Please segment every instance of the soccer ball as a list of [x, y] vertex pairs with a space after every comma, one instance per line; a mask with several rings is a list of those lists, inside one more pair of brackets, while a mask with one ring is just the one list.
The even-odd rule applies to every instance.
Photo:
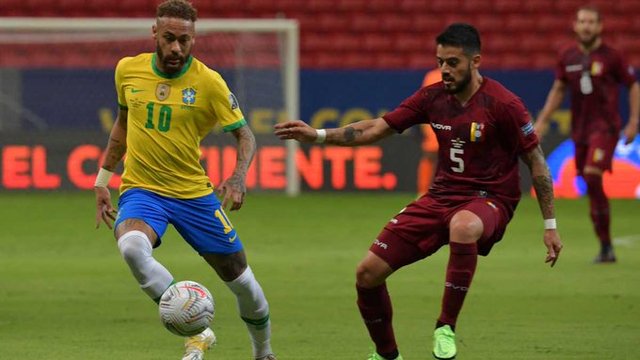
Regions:
[[180, 336], [192, 336], [200, 333], [208, 327], [214, 316], [214, 301], [210, 292], [202, 285], [193, 281], [181, 281], [170, 286], [162, 295], [159, 304], [159, 312], [161, 321], [166, 328], [171, 332]]

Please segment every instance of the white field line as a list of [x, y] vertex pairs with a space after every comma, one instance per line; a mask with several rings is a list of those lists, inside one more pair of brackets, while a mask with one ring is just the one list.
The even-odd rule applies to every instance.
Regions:
[[640, 234], [635, 234], [631, 235], [623, 236], [619, 237], [615, 237], [613, 240], [613, 244], [628, 247], [633, 247], [639, 244], [640, 242]]

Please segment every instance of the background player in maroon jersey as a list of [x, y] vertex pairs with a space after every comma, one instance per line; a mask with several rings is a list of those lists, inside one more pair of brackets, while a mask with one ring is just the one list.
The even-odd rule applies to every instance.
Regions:
[[476, 268], [478, 254], [487, 255], [494, 244], [500, 240], [520, 198], [518, 158], [523, 159], [530, 169], [545, 225], [543, 240], [547, 250], [546, 262], [555, 263], [562, 246], [555, 224], [552, 180], [530, 118], [521, 100], [497, 82], [479, 75], [481, 39], [476, 29], [466, 24], [453, 24], [437, 37], [437, 58], [443, 81], [419, 90], [395, 109], [381, 118], [360, 121], [341, 128], [316, 130], [300, 120], [275, 125], [275, 133], [279, 138], [344, 146], [369, 144], [415, 125], [431, 123], [439, 143], [437, 172], [429, 193], [411, 203], [385, 226], [357, 268], [357, 304], [377, 351], [368, 359], [401, 359], [392, 327], [392, 307], [385, 280], [396, 270], [430, 255], [448, 243], [450, 248], [441, 312], [436, 325], [433, 354], [438, 359], [452, 359], [456, 356], [455, 324]]
[[612, 160], [621, 127], [621, 120], [618, 110], [618, 97], [620, 83], [629, 88], [629, 119], [623, 133], [627, 144], [632, 142], [638, 131], [638, 122], [640, 115], [640, 89], [633, 70], [625, 61], [619, 52], [603, 43], [601, 36], [602, 28], [601, 15], [595, 7], [581, 7], [576, 13], [574, 28], [578, 42], [561, 51], [556, 71], [556, 77], [545, 104], [535, 123], [535, 130], [539, 137], [547, 126], [550, 116], [562, 103], [567, 88], [571, 95], [571, 137], [575, 144], [575, 162], [578, 175], [583, 177], [587, 185], [587, 192], [590, 202], [590, 213], [594, 228], [601, 245], [601, 250], [593, 262], [599, 263], [616, 262], [611, 242], [610, 227], [610, 208], [608, 199], [604, 191], [602, 176], [604, 171], [611, 171]]

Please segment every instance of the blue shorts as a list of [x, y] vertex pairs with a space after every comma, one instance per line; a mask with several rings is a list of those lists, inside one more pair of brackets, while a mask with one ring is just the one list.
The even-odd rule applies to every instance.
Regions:
[[233, 226], [224, 212], [218, 199], [214, 194], [192, 199], [179, 199], [162, 196], [147, 190], [139, 189], [131, 189], [126, 191], [120, 196], [118, 205], [119, 209], [115, 226], [128, 219], [138, 219], [143, 221], [153, 229], [158, 237], [155, 247], [159, 246], [168, 224], [172, 224], [184, 239], [200, 254], [212, 253], [217, 254], [229, 254], [237, 252], [244, 248]]

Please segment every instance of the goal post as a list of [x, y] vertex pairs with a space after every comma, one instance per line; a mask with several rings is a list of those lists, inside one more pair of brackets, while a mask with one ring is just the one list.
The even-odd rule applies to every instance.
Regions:
[[[48, 70], [57, 68], [86, 70], [93, 69], [112, 70], [118, 58], [155, 50], [151, 41], [151, 27], [155, 22], [155, 18], [42, 18], [0, 17], [0, 44], [5, 49], [0, 56], [0, 131], [22, 127], [44, 131], [51, 122], [45, 116], [51, 112], [34, 109], [25, 98], [30, 94], [17, 95], [16, 82], [5, 80], [26, 69]], [[297, 21], [289, 19], [211, 19], [203, 18], [196, 21], [196, 43], [193, 54], [210, 67], [221, 73], [239, 100], [247, 118], [255, 108], [271, 109], [271, 123], [284, 119], [299, 119], [299, 27]], [[300, 181], [295, 159], [299, 147], [296, 141], [286, 141], [286, 193], [292, 197], [300, 193]], [[82, 97], [75, 93], [75, 101]], [[112, 79], [111, 86], [107, 91], [113, 92]], [[49, 93], [55, 92], [52, 84]], [[40, 102], [47, 100], [41, 97]]]

